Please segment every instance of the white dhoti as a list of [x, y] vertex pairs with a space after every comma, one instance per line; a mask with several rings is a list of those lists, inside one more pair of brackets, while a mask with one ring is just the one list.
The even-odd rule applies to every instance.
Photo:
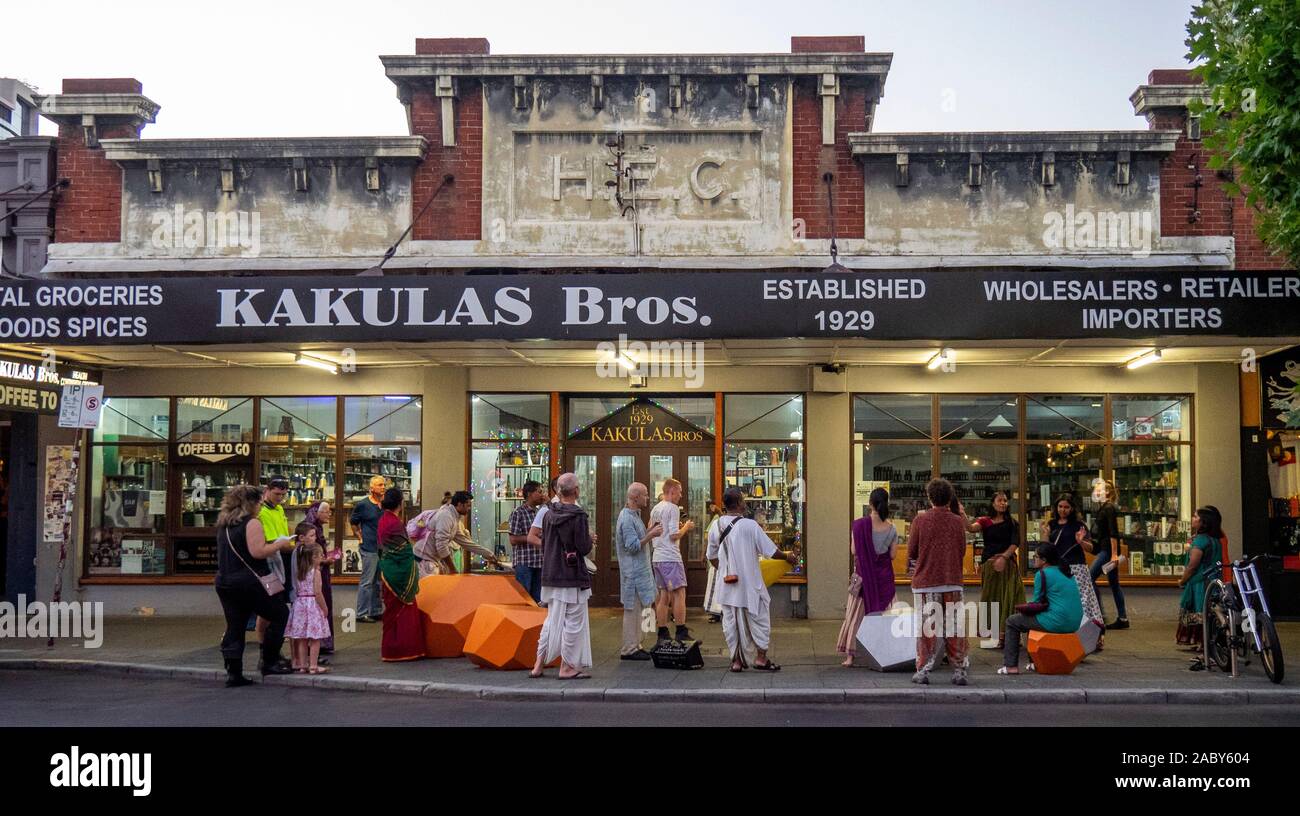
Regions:
[[754, 664], [757, 649], [766, 651], [770, 645], [770, 612], [769, 603], [765, 598], [758, 602], [758, 613], [753, 612], [749, 608], [723, 605], [721, 609], [723, 631], [732, 660], [740, 660], [743, 666], [748, 667]]
[[717, 568], [710, 564], [708, 569], [705, 594], [703, 607], [706, 613], [714, 615], [722, 615], [722, 608], [717, 599], [717, 583], [719, 579]]
[[440, 562], [432, 559], [418, 559], [416, 563], [418, 576], [421, 578], [431, 575], [437, 575], [442, 574], [442, 566]]
[[543, 585], [541, 592], [542, 601], [546, 604], [548, 613], [539, 636], [538, 653], [544, 667], [559, 656], [569, 667], [588, 668], [593, 666], [589, 623], [588, 602], [592, 590], [569, 587], [551, 587]]

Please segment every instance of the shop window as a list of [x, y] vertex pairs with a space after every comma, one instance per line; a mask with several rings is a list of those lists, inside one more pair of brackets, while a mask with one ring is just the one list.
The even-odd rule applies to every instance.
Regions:
[[803, 439], [803, 399], [801, 395], [732, 394], [725, 397], [725, 415], [726, 437], [730, 440], [770, 440]]
[[335, 441], [337, 433], [337, 397], [275, 397], [260, 399], [259, 441], [273, 443], [306, 443]]
[[940, 395], [940, 432], [943, 439], [983, 440], [1016, 439], [1019, 435], [1018, 397], [1012, 396], [962, 396]]
[[[940, 475], [952, 483], [967, 515], [971, 520], [992, 514], [993, 498], [1000, 492], [1006, 492], [1010, 503], [1009, 510], [1018, 519], [1021, 505], [1018, 457], [1018, 445], [973, 445], [961, 444], [940, 447]], [[978, 579], [982, 565], [983, 538], [981, 534], [967, 531], [968, 546], [964, 559], [964, 573], [967, 578]]]
[[712, 434], [716, 434], [716, 400], [712, 397], [651, 397], [651, 402], [675, 414], [694, 426]]
[[259, 450], [259, 484], [265, 485], [276, 475], [288, 480], [289, 489], [283, 506], [291, 529], [304, 519], [307, 511], [316, 501], [335, 501], [336, 467], [336, 449], [333, 445], [299, 444], [291, 446], [262, 446]]
[[1102, 438], [1104, 427], [1104, 400], [1103, 396], [1046, 395], [1029, 397], [1026, 408], [1027, 438], [1047, 440], [1085, 440]]
[[165, 529], [167, 470], [167, 447], [160, 445], [95, 445], [90, 448], [91, 467], [89, 513], [90, 530], [86, 550], [88, 575], [161, 575], [166, 572], [167, 556]]
[[855, 440], [886, 439], [928, 439], [932, 437], [932, 424], [933, 402], [931, 395], [902, 394], [856, 395], [853, 404], [853, 430]]
[[178, 442], [201, 443], [224, 442], [253, 442], [253, 400], [249, 398], [207, 397], [183, 397], [176, 400], [176, 436]]
[[1177, 445], [1115, 445], [1113, 452], [1113, 479], [1117, 492], [1118, 525], [1123, 544], [1128, 548], [1128, 562], [1123, 567], [1124, 575], [1176, 577], [1181, 574], [1185, 543], [1191, 538], [1190, 523], [1193, 510], [1190, 447]]
[[169, 440], [170, 424], [170, 406], [168, 398], [132, 398], [112, 397], [104, 400], [100, 421], [95, 437], [97, 442], [165, 442]]
[[418, 398], [409, 396], [384, 396], [380, 397], [344, 397], [344, 434], [347, 440], [353, 442], [392, 442], [419, 441], [421, 437], [421, 402]]
[[1050, 520], [1056, 500], [1063, 494], [1068, 493], [1074, 497], [1080, 511], [1091, 530], [1094, 515], [1101, 502], [1094, 492], [1103, 470], [1104, 446], [1099, 444], [1053, 443], [1026, 446], [1026, 479], [1027, 539], [1038, 542], [1040, 526]]
[[[471, 397], [472, 435], [470, 450], [471, 491], [475, 497], [469, 520], [470, 535], [478, 543], [493, 550], [498, 557], [510, 557], [509, 520], [511, 515], [525, 500], [523, 488], [528, 481], [535, 481], [544, 486], [548, 485], [550, 462], [550, 395], [542, 394], [476, 394]], [[478, 569], [486, 566], [480, 556], [474, 556], [471, 567]]]
[[631, 404], [635, 399], [628, 397], [574, 397], [567, 400], [567, 425], [570, 435], [611, 415]]
[[1112, 399], [1112, 437], [1116, 440], [1161, 440], [1174, 442], [1191, 440], [1190, 398], [1185, 396], [1143, 396], [1117, 396]]
[[803, 428], [803, 396], [796, 394], [728, 394], [724, 399], [724, 425], [726, 432], [724, 451], [724, 479], [727, 486], [739, 486], [747, 497], [748, 507], [776, 545], [783, 550], [794, 550], [799, 557], [788, 574], [798, 576], [805, 575], [806, 556], [803, 545], [805, 500]]
[[[343, 449], [344, 467], [341, 518], [349, 519], [352, 507], [359, 501], [365, 501], [369, 491], [369, 482], [373, 476], [383, 476], [387, 488], [401, 488], [405, 498], [404, 516], [409, 519], [422, 511], [420, 492], [421, 476], [421, 448], [417, 445], [349, 445]], [[360, 573], [360, 540], [348, 526], [343, 543], [342, 572], [346, 574]]]

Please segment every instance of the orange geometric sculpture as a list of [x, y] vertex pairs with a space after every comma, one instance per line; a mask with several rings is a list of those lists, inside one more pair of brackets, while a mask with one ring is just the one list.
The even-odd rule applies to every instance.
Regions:
[[476, 611], [483, 604], [517, 604], [536, 607], [532, 599], [512, 575], [435, 575], [422, 578], [419, 583], [416, 605], [421, 612], [426, 654], [430, 658], [459, 657], [464, 653], [465, 642]]
[[1028, 649], [1037, 673], [1051, 675], [1069, 675], [1085, 656], [1083, 645], [1076, 633], [1050, 633], [1038, 631], [1030, 631], [1028, 641]]
[[464, 652], [475, 664], [483, 668], [514, 670], [531, 668], [536, 660], [539, 637], [548, 612], [540, 607], [517, 604], [483, 604], [476, 611], [465, 643]]

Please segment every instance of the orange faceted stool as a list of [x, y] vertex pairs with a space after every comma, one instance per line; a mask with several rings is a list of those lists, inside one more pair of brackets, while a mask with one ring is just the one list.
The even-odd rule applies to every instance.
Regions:
[[482, 604], [506, 604], [523, 605], [536, 608], [536, 604], [512, 575], [434, 575], [422, 578], [419, 583], [416, 604], [421, 613], [426, 655], [431, 658], [458, 657], [464, 653], [466, 639], [477, 610]]
[[1083, 645], [1076, 633], [1050, 633], [1038, 631], [1030, 631], [1028, 638], [1028, 650], [1037, 673], [1051, 675], [1069, 675], [1085, 657]]
[[538, 607], [519, 604], [484, 604], [477, 609], [465, 641], [464, 651], [471, 661], [482, 668], [513, 670], [531, 668], [536, 660], [538, 644], [542, 626], [547, 616], [547, 610]]

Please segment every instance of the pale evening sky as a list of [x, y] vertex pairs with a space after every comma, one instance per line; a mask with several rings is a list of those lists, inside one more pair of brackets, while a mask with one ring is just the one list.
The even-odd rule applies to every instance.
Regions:
[[[0, 76], [23, 78], [43, 92], [57, 92], [63, 77], [136, 77], [163, 110], [144, 138], [185, 137], [382, 135], [406, 133], [404, 114], [378, 59], [379, 54], [411, 54], [416, 36], [485, 36], [496, 53], [657, 53], [788, 52], [790, 35], [863, 34], [869, 51], [895, 54], [876, 126], [876, 131], [1102, 129], [1144, 129], [1127, 99], [1152, 68], [1185, 67], [1185, 29], [1192, 0], [1091, 0], [1087, 2], [821, 0], [725, 2], [678, 0], [615, 3], [500, 0], [446, 4], [403, 0], [288, 2], [225, 0], [219, 3], [154, 2], [109, 3], [66, 0], [57, 5], [21, 4], [4, 12], [6, 34], [0, 54]], [[43, 119], [41, 133], [53, 134], [56, 126]]]

